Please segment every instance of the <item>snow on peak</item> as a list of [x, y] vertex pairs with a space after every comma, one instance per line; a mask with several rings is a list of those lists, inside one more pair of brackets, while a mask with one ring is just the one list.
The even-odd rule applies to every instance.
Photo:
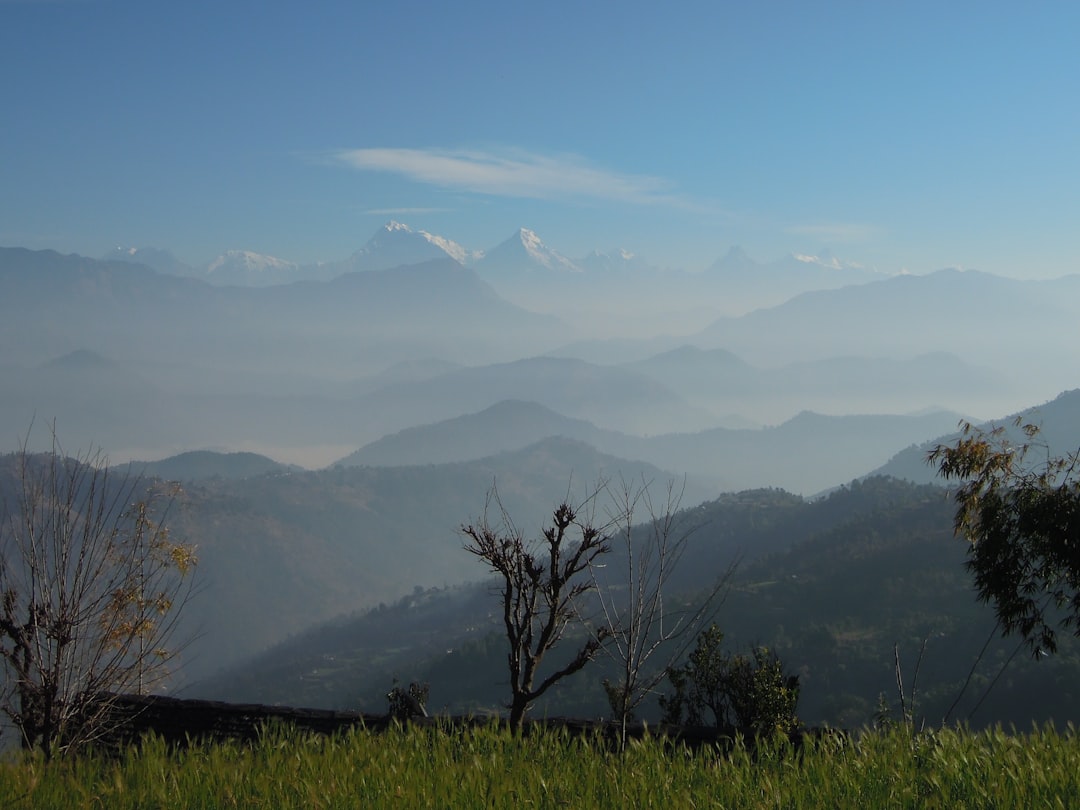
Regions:
[[844, 262], [835, 257], [829, 251], [825, 251], [820, 255], [815, 255], [796, 253], [791, 254], [793, 259], [804, 264], [813, 264], [828, 269], [836, 270], [853, 269], [864, 269], [863, 265], [852, 262]]
[[527, 250], [532, 251], [539, 251], [545, 248], [543, 242], [535, 232], [529, 229], [523, 227], [519, 229], [519, 238]]
[[431, 244], [441, 249], [457, 261], [463, 264], [468, 257], [468, 253], [465, 248], [453, 241], [421, 230], [419, 234]]
[[540, 267], [550, 270], [580, 272], [580, 268], [571, 261], [557, 252], [547, 247], [536, 233], [528, 228], [521, 227], [516, 234], [488, 253], [484, 256], [485, 263], [523, 270], [531, 270]]
[[423, 230], [414, 230], [406, 224], [391, 220], [381, 227], [351, 259], [355, 270], [381, 270], [399, 266], [419, 263], [449, 257], [462, 264], [471, 257], [468, 251], [456, 242]]
[[294, 263], [274, 257], [243, 250], [228, 250], [208, 265], [207, 272], [211, 274], [225, 270], [234, 272], [240, 270], [247, 272], [284, 271], [294, 270], [298, 267]]
[[650, 265], [633, 252], [625, 248], [618, 248], [608, 252], [594, 250], [580, 260], [579, 265], [584, 271], [609, 272], [644, 272], [658, 269]]

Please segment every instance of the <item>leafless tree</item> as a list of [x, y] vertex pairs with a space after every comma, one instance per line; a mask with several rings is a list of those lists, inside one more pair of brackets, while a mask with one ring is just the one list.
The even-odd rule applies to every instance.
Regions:
[[79, 747], [101, 733], [110, 711], [108, 695], [152, 690], [162, 683], [175, 650], [172, 646], [177, 616], [190, 594], [195, 555], [192, 547], [173, 541], [162, 520], [178, 493], [168, 486], [110, 472], [100, 451], [90, 451], [67, 457], [52, 431], [52, 452], [35, 454], [28, 450], [29, 436], [3, 467], [4, 504], [0, 524], [0, 708], [20, 734], [23, 748], [40, 748], [47, 757]]
[[[561, 641], [568, 626], [578, 618], [578, 601], [595, 586], [587, 571], [597, 558], [609, 551], [609, 535], [604, 527], [594, 523], [596, 497], [603, 488], [601, 483], [578, 505], [571, 505], [569, 496], [554, 510], [551, 525], [543, 530], [541, 539], [530, 540], [516, 527], [499, 500], [495, 487], [489, 493], [483, 517], [461, 529], [466, 538], [466, 550], [486, 563], [500, 579], [499, 589], [505, 630], [509, 644], [508, 663], [511, 691], [509, 722], [512, 729], [518, 730], [530, 705], [556, 683], [583, 668], [595, 655], [603, 643], [604, 631], [589, 635], [569, 663], [541, 678], [539, 671], [545, 655]], [[492, 526], [488, 517], [495, 507], [499, 512], [499, 525]]]
[[667, 483], [665, 500], [654, 501], [649, 482], [632, 483], [622, 479], [618, 487], [609, 486], [611, 522], [619, 526], [617, 543], [622, 551], [601, 577], [595, 566], [592, 573], [603, 620], [602, 627], [606, 639], [604, 651], [617, 663], [619, 680], [602, 682], [615, 720], [619, 721], [624, 739], [627, 725], [646, 698], [655, 693], [671, 666], [684, 656], [701, 628], [711, 622], [721, 604], [737, 561], [733, 561], [704, 592], [693, 598], [684, 595], [680, 604], [674, 604], [669, 589], [672, 575], [682, 559], [694, 529], [686, 512], [679, 512], [684, 489], [673, 480]]

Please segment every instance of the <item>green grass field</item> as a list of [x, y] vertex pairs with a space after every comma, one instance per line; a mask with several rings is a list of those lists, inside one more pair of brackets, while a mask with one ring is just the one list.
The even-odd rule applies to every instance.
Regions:
[[690, 808], [711, 807], [765, 808], [846, 807], [858, 808], [1069, 807], [1080, 797], [1080, 738], [1072, 731], [1035, 730], [1029, 733], [940, 731], [915, 737], [899, 728], [887, 733], [867, 732], [851, 740], [827, 739], [796, 752], [786, 745], [761, 746], [753, 756], [741, 747], [729, 754], [668, 748], [656, 740], [637, 741], [620, 754], [588, 740], [551, 732], [519, 739], [493, 727], [476, 730], [426, 730], [413, 728], [377, 735], [362, 730], [330, 739], [281, 731], [267, 733], [256, 745], [207, 744], [172, 753], [155, 738], [115, 759], [87, 756], [46, 763], [38, 757], [15, 757], [0, 765], [0, 808], [54, 808], [375, 808], [384, 807], [549, 808], [582, 807]]

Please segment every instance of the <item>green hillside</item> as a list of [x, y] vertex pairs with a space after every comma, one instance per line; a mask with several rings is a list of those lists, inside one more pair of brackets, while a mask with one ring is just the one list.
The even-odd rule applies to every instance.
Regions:
[[[718, 619], [732, 650], [761, 643], [776, 651], [802, 682], [801, 718], [808, 723], [854, 726], [872, 721], [881, 693], [891, 704], [897, 702], [894, 647], [899, 651], [906, 691], [916, 686], [916, 715], [939, 723], [957, 697], [985, 642], [991, 640], [951, 718], [979, 726], [1001, 721], [1027, 728], [1032, 721], [1068, 722], [1080, 719], [1075, 683], [1080, 672], [1080, 650], [1068, 642], [1055, 658], [1032, 663], [1021, 650], [976, 710], [989, 685], [1016, 650], [1017, 641], [996, 639], [991, 609], [976, 603], [964, 568], [965, 544], [951, 535], [952, 506], [943, 489], [879, 478], [857, 483], [812, 503], [773, 489], [734, 494], [685, 511], [682, 518], [698, 526], [674, 584], [683, 594], [693, 594], [738, 554], [743, 560]], [[230, 699], [385, 711], [385, 693], [396, 679], [429, 681], [431, 707], [452, 712], [499, 711], [506, 699], [505, 653], [494, 594], [484, 587], [421, 591], [392, 605], [303, 634], [195, 690], [199, 694]], [[601, 717], [607, 710], [600, 684], [609, 666], [602, 658], [557, 688], [535, 713]], [[657, 718], [656, 703], [650, 703], [644, 717]], [[925, 641], [925, 650], [916, 680], [916, 660]]]

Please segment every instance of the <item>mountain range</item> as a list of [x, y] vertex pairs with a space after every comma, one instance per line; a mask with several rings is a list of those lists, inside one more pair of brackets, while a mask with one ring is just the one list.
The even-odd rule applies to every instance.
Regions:
[[[119, 251], [106, 260], [11, 248], [0, 249], [0, 419], [7, 428], [9, 449], [53, 426], [66, 447], [100, 446], [118, 464], [135, 459], [134, 472], [184, 481], [172, 528], [199, 545], [201, 592], [189, 614], [189, 677], [198, 680], [344, 613], [362, 612], [464, 583], [482, 576], [455, 530], [479, 514], [494, 483], [506, 512], [531, 533], [561, 498], [600, 478], [683, 485], [689, 513], [717, 521], [680, 586], [690, 589], [738, 544], [753, 543], [746, 560], [789, 554], [796, 535], [822, 552], [825, 561], [791, 557], [740, 585], [762, 608], [739, 632], [784, 645], [784, 628], [794, 627], [840, 655], [866, 633], [916, 632], [917, 619], [867, 629], [854, 612], [828, 613], [823, 595], [843, 591], [826, 561], [844, 558], [850, 581], [842, 599], [878, 604], [862, 587], [932, 590], [933, 574], [919, 568], [912, 583], [879, 578], [857, 560], [903, 569], [906, 531], [920, 542], [949, 532], [945, 495], [867, 482], [871, 470], [926, 479], [925, 449], [952, 436], [960, 419], [976, 422], [1044, 400], [1045, 437], [1056, 447], [1080, 442], [1075, 391], [1080, 371], [1069, 338], [1080, 312], [1080, 276], [1035, 282], [957, 271], [885, 278], [827, 256], [799, 256], [762, 266], [736, 250], [700, 274], [659, 270], [622, 251], [569, 261], [526, 228], [481, 256], [445, 239], [391, 222], [350, 258], [308, 269], [242, 251], [226, 254], [211, 272], [185, 273], [162, 251]], [[814, 578], [821, 626], [808, 626], [787, 600], [803, 577]], [[815, 660], [807, 669], [835, 686], [846, 677]], [[875, 503], [874, 521], [851, 509], [860, 498]]]
[[[198, 546], [198, 595], [185, 610], [186, 634], [193, 636], [185, 665], [185, 676], [196, 679], [335, 616], [372, 608], [415, 589], [454, 585], [483, 577], [474, 560], [463, 551], [459, 527], [484, 513], [487, 494], [497, 484], [500, 500], [523, 530], [537, 530], [561, 497], [578, 498], [601, 478], [624, 475], [627, 479], [665, 482], [674, 476], [648, 464], [608, 456], [582, 443], [553, 437], [517, 451], [464, 463], [402, 467], [334, 467], [315, 472], [268, 465], [261, 459], [231, 454], [188, 454], [153, 464], [124, 466], [120, 471], [170, 473], [178, 477], [184, 488], [169, 515], [172, 534]], [[685, 494], [688, 503], [702, 501], [711, 493], [690, 483]], [[0, 469], [13, 462], [13, 456], [0, 456]]]
[[[39, 415], [71, 431], [70, 442], [104, 444], [122, 459], [206, 448], [254, 452], [306, 466], [323, 466], [389, 434], [479, 412], [504, 400], [530, 401], [598, 428], [639, 437], [782, 424], [804, 410], [827, 415], [950, 412], [978, 420], [1075, 387], [1080, 369], [1067, 341], [1057, 340], [1080, 318], [1080, 276], [1028, 283], [974, 272], [903, 276], [799, 295], [778, 306], [718, 319], [691, 335], [656, 334], [613, 307], [606, 312], [623, 320], [623, 337], [583, 340], [574, 308], [557, 317], [512, 304], [476, 271], [448, 257], [389, 269], [348, 272], [333, 279], [258, 287], [218, 286], [128, 263], [9, 248], [0, 250], [0, 370], [8, 384], [0, 391], [0, 417], [15, 435]], [[567, 271], [516, 275], [587, 312], [604, 309], [611, 274]], [[417, 238], [417, 234], [397, 227], [386, 238]], [[419, 236], [428, 250], [443, 249]]]
[[791, 492], [810, 495], [847, 482], [871, 469], [895, 450], [923, 437], [938, 435], [955, 427], [961, 416], [942, 411], [916, 416], [827, 416], [805, 412], [776, 427], [763, 429], [712, 429], [644, 437], [603, 429], [586, 420], [567, 418], [536, 402], [502, 401], [479, 412], [399, 431], [365, 446], [337, 462], [344, 465], [391, 466], [450, 463], [518, 449], [553, 435], [585, 442], [606, 454], [642, 460], [661, 468], [686, 474], [693, 483], [718, 491], [774, 485]]
[[[1080, 450], [1080, 388], [1061, 393], [1048, 402], [991, 421], [973, 424], [985, 432], [1000, 430], [1003, 438], [1018, 447], [1024, 444], [1033, 444], [1033, 452], [1027, 461], [1036, 463], [1052, 456], [1066, 457]], [[890, 476], [920, 483], [944, 483], [933, 468], [926, 464], [927, 453], [938, 445], [955, 443], [962, 435], [962, 430], [958, 429], [907, 447], [896, 454], [887, 462], [869, 473], [871, 475]], [[1022, 429], [1023, 424], [1032, 424], [1040, 429], [1035, 439], [1027, 437]]]
[[324, 281], [349, 272], [386, 270], [395, 267], [447, 258], [474, 268], [486, 279], [518, 282], [547, 278], [553, 273], [586, 278], [597, 275], [635, 278], [658, 277], [668, 281], [697, 276], [722, 284], [726, 297], [742, 306], [763, 303], [777, 303], [799, 292], [870, 281], [882, 276], [857, 264], [840, 261], [827, 252], [821, 255], [793, 254], [767, 264], [754, 261], [737, 245], [703, 272], [664, 271], [623, 247], [607, 252], [595, 251], [575, 260], [546, 245], [535, 231], [524, 227], [494, 247], [486, 249], [468, 249], [451, 239], [390, 220], [373, 234], [364, 245], [347, 258], [306, 265], [248, 250], [227, 250], [201, 269], [185, 265], [164, 249], [118, 247], [102, 258], [144, 264], [160, 272], [198, 277], [218, 285], [267, 286], [303, 280]]
[[[724, 634], [724, 648], [733, 654], [764, 643], [800, 681], [799, 717], [807, 724], [856, 729], [872, 724], [882, 704], [900, 712], [896, 693], [897, 667], [905, 685], [906, 705], [917, 725], [959, 721], [980, 727], [1003, 723], [1075, 723], [1080, 714], [1080, 695], [1074, 687], [1080, 668], [1080, 645], [1067, 634], [1055, 656], [1037, 661], [1016, 654], [1016, 638], [1000, 638], [990, 608], [974, 599], [964, 562], [965, 544], [951, 535], [952, 505], [941, 488], [870, 477], [810, 502], [771, 489], [728, 495], [679, 514], [678, 526], [696, 526], [672, 579], [673, 591], [690, 594], [705, 587], [733, 559], [741, 559], [716, 619]], [[487, 582], [467, 586], [416, 590], [396, 602], [320, 625], [190, 688], [191, 693], [211, 698], [385, 712], [387, 684], [415, 681], [430, 684], [429, 710], [441, 713], [498, 713], [506, 699], [504, 636], [496, 596]], [[607, 716], [602, 680], [616, 677], [617, 662], [602, 655], [537, 703], [536, 715]], [[641, 707], [640, 716], [653, 723], [660, 715], [653, 697]], [[618, 550], [603, 571], [620, 570]]]

